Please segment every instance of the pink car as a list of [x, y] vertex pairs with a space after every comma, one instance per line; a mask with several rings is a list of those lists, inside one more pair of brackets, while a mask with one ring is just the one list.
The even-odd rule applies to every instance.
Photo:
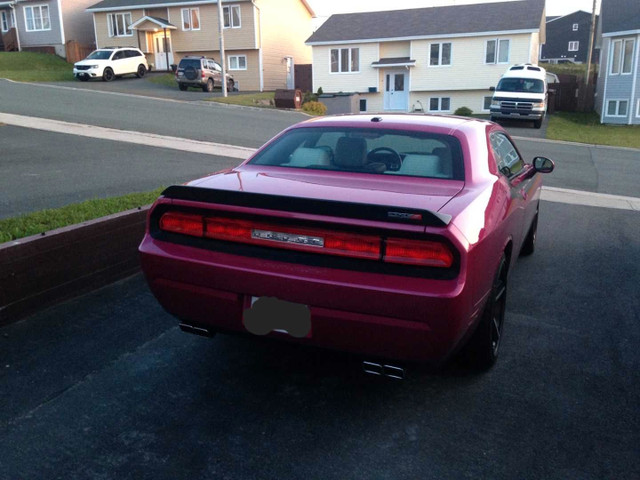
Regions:
[[240, 166], [179, 186], [168, 187], [150, 210], [146, 234], [140, 246], [142, 267], [151, 289], [163, 307], [180, 320], [183, 331], [208, 335], [218, 332], [240, 332], [352, 352], [373, 360], [365, 364], [368, 372], [395, 375], [393, 360], [441, 364], [463, 348], [478, 370], [493, 366], [500, 348], [509, 273], [519, 255], [534, 252], [542, 174], [553, 170], [554, 162], [541, 156], [526, 164], [507, 133], [495, 123], [463, 117], [402, 115], [360, 115], [319, 118], [300, 123], [279, 134]]

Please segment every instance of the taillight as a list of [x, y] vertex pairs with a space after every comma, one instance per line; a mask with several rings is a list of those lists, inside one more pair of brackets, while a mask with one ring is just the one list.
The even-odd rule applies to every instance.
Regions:
[[203, 216], [199, 215], [171, 212], [167, 212], [161, 218], [159, 224], [160, 229], [168, 232], [177, 233], [199, 237], [203, 237]]
[[446, 244], [436, 241], [395, 238], [386, 239], [380, 236], [337, 232], [314, 228], [304, 228], [220, 217], [207, 217], [200, 215], [176, 212], [167, 212], [160, 217], [159, 227], [163, 231], [211, 239], [325, 254], [384, 261], [383, 262], [444, 268], [452, 267], [454, 260], [454, 256], [451, 250]]
[[452, 252], [445, 244], [439, 242], [429, 241], [417, 241], [402, 239], [388, 239], [386, 243], [386, 249], [384, 257], [385, 262], [408, 264], [436, 267], [448, 268], [452, 266], [454, 259]]

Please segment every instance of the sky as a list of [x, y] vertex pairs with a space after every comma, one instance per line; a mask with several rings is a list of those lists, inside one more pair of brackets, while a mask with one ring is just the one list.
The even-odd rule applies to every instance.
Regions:
[[[409, 8], [417, 8], [435, 6], [456, 5], [474, 3], [489, 3], [490, 0], [306, 0], [314, 10], [318, 17], [327, 17], [335, 13], [345, 13], [361, 11], [368, 11], [391, 10]], [[593, 4], [593, 0], [546, 0], [546, 16], [560, 16], [580, 10], [591, 12]], [[597, 5], [596, 9], [599, 9], [600, 0], [597, 0]], [[491, 0], [493, 1], [504, 1], [506, 0]]]

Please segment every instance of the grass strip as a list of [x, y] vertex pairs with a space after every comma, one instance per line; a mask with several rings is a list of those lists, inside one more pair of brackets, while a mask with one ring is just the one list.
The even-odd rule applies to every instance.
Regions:
[[69, 81], [73, 80], [73, 65], [60, 58], [55, 55], [31, 52], [0, 52], [0, 78], [5, 78], [17, 81], [36, 82]]
[[147, 80], [152, 83], [169, 87], [177, 89], [178, 85], [173, 74], [169, 73], [163, 74], [159, 74], [155, 73], [146, 77]]
[[640, 126], [616, 125], [601, 125], [599, 116], [595, 113], [579, 113], [557, 112], [550, 116], [546, 135], [547, 139], [567, 141], [591, 144], [636, 148], [640, 148]]
[[57, 209], [48, 209], [11, 218], [0, 219], [0, 243], [10, 241], [51, 230], [91, 220], [153, 203], [164, 189], [162, 187], [150, 192], [133, 193], [122, 196], [103, 199], [94, 199], [75, 204], [68, 205]]
[[275, 92], [258, 92], [260, 93], [244, 94], [233, 94], [226, 97], [214, 97], [206, 100], [220, 103], [236, 105], [269, 108], [275, 108], [274, 101]]

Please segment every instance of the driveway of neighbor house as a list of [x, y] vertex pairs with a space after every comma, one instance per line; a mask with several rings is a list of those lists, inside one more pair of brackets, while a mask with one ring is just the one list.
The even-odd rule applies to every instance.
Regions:
[[191, 87], [186, 91], [179, 91], [177, 83], [172, 87], [150, 81], [151, 78], [166, 75], [166, 72], [149, 72], [144, 78], [140, 79], [134, 76], [128, 76], [116, 79], [110, 82], [106, 82], [99, 80], [93, 80], [85, 82], [77, 81], [55, 82], [49, 82], [50, 85], [62, 86], [71, 88], [137, 95], [168, 99], [184, 101], [195, 101], [204, 100], [213, 97], [222, 96], [221, 90], [216, 88], [213, 92], [204, 92]]

